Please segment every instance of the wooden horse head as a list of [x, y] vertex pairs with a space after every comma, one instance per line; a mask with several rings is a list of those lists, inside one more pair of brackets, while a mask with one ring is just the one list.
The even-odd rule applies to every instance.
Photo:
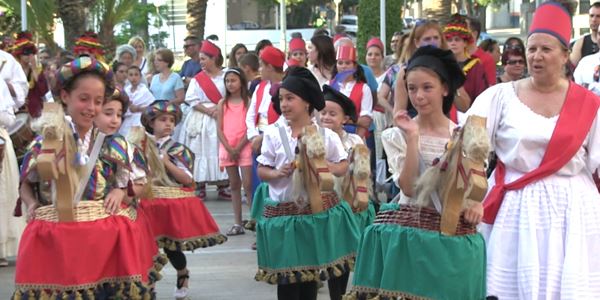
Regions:
[[41, 150], [37, 158], [37, 171], [42, 181], [54, 181], [56, 188], [56, 198], [54, 201], [57, 209], [59, 221], [74, 221], [74, 206], [76, 189], [79, 180], [78, 169], [74, 166], [76, 147], [72, 131], [65, 121], [63, 108], [60, 103], [45, 103], [41, 117], [31, 127], [38, 128], [37, 132], [41, 132], [43, 138]]
[[372, 193], [371, 167], [370, 164], [370, 151], [366, 145], [362, 144], [358, 144], [351, 150], [348, 157], [350, 162], [349, 171], [343, 178], [339, 187], [335, 187], [339, 189], [338, 194], [352, 206], [354, 210], [362, 211], [368, 207], [369, 197]]
[[321, 192], [333, 191], [333, 176], [330, 172], [325, 157], [325, 145], [322, 137], [315, 125], [309, 125], [303, 128], [302, 133], [298, 139], [295, 164], [296, 168], [293, 175], [293, 190], [292, 197], [300, 207], [304, 206], [309, 203], [314, 214], [323, 211]]
[[417, 182], [417, 204], [422, 205], [431, 205], [431, 193], [438, 193], [442, 208], [440, 231], [447, 235], [454, 235], [463, 209], [469, 201], [481, 202], [487, 191], [487, 180], [485, 170], [485, 164], [490, 148], [486, 127], [486, 118], [475, 116], [470, 116], [462, 128], [457, 128], [448, 144], [442, 157], [438, 160], [422, 174]]
[[[169, 187], [181, 186], [170, 179], [163, 163], [160, 159], [160, 154], [154, 138], [148, 135], [144, 127], [138, 126], [133, 126], [128, 133], [127, 139], [141, 150], [147, 161], [149, 172], [147, 175], [150, 180], [147, 181], [153, 185]], [[151, 197], [151, 185], [147, 184], [142, 196], [144, 198]]]

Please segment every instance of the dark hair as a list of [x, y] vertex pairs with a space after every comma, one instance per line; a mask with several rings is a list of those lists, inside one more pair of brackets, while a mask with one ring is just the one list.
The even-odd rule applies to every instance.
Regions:
[[315, 48], [318, 54], [317, 59], [316, 67], [323, 73], [323, 69], [333, 69], [336, 64], [336, 56], [335, 51], [332, 40], [329, 36], [321, 35], [316, 35], [311, 38], [311, 42]]
[[[434, 76], [445, 86], [449, 89], [448, 91], [449, 95], [444, 97], [443, 98], [442, 106], [442, 110], [445, 115], [448, 115], [453, 105], [455, 96], [451, 93], [457, 92], [451, 90], [446, 80], [441, 76], [433, 69], [428, 67], [422, 66], [418, 66], [406, 71], [404, 78], [405, 86], [408, 92], [408, 82], [406, 79], [409, 73], [418, 70], [424, 71]], [[409, 101], [410, 103], [410, 96]]]
[[83, 79], [93, 77], [91, 78], [96, 78], [104, 84], [105, 88], [105, 99], [111, 96], [114, 90], [113, 86], [111, 82], [107, 82], [106, 76], [98, 71], [96, 70], [86, 70], [76, 74], [70, 78], [62, 84], [61, 89], [70, 94], [77, 86], [78, 82]]
[[508, 62], [510, 56], [517, 56], [522, 57], [525, 63], [525, 67], [527, 67], [526, 57], [524, 52], [519, 49], [515, 48], [509, 48], [504, 51], [503, 52], [501, 58], [501, 63], [504, 67], [507, 63], [507, 60]]
[[303, 37], [301, 32], [294, 32], [291, 34], [291, 38], [298, 38], [302, 39]]
[[191, 35], [187, 36], [184, 40], [185, 41], [192, 40], [190, 41], [197, 43], [195, 44], [199, 44], [201, 40], [198, 37], [193, 35]]
[[161, 48], [155, 51], [155, 56], [158, 55], [160, 55], [161, 59], [162, 60], [167, 63], [169, 68], [171, 68], [174, 63], [174, 56], [173, 52], [169, 49], [165, 48]]
[[267, 39], [262, 39], [264, 40], [260, 40], [256, 45], [255, 50], [254, 52], [258, 55], [261, 50], [265, 47], [268, 46], [272, 46], [272, 42], [271, 41]]
[[593, 2], [595, 3], [591, 4], [590, 8], [592, 7], [596, 8], [600, 8], [600, 1], [596, 1], [598, 2]]
[[120, 66], [124, 66], [125, 64], [121, 62], [117, 61], [114, 61], [112, 65], [112, 69], [113, 73], [116, 73], [118, 69]]
[[259, 63], [259, 58], [256, 54], [248, 52], [242, 56], [241, 56], [239, 62], [238, 60], [238, 65], [239, 67], [243, 66], [247, 66], [251, 68], [254, 71], [258, 71], [260, 66]]
[[[240, 95], [246, 108], [249, 106], [250, 97], [248, 89], [248, 81], [244, 74], [244, 73], [240, 68], [234, 67], [233, 68], [229, 68], [225, 73], [224, 78], [224, 85], [226, 80], [227, 75], [231, 74], [235, 74], [239, 77], [241, 85]], [[226, 99], [226, 104], [227, 106], [227, 101], [231, 96], [229, 90], [225, 89], [226, 90], [225, 101]]]
[[[353, 78], [358, 82], [368, 83], [363, 69], [361, 65], [357, 62], [355, 62], [356, 66], [356, 70], [353, 75]], [[333, 78], [338, 74], [337, 65], [335, 65], [335, 66], [332, 73], [332, 78]]]
[[50, 48], [43, 48], [38, 52], [41, 53], [46, 53], [50, 55], [48, 56], [52, 56], [50, 57], [54, 56], [54, 54]]
[[141, 74], [141, 70], [138, 66], [134, 65], [130, 65], [132, 66], [128, 67], [127, 71], [131, 70], [133, 70], [131, 69], [136, 70]]
[[481, 42], [479, 46], [480, 48], [487, 52], [493, 52], [495, 44], [496, 45], [498, 45], [498, 43], [496, 40], [492, 39], [486, 39]]
[[477, 32], [477, 36], [475, 38], [475, 44], [477, 41], [477, 39], [479, 39], [481, 32], [482, 25], [479, 19], [471, 17], [466, 18], [469, 28], [470, 29], [472, 33], [473, 31]]
[[563, 7], [569, 14], [570, 17], [573, 17], [578, 3], [572, 0], [552, 0], [552, 1], [557, 3]]
[[240, 43], [237, 43], [232, 49], [229, 55], [228, 67], [237, 67], [239, 66], [239, 62], [236, 59], [235, 54], [238, 50], [242, 48], [245, 49], [246, 52], [248, 52], [248, 50], [244, 44]]
[[206, 40], [219, 41], [219, 37], [215, 34], [212, 34], [208, 36], [207, 35]]
[[518, 44], [518, 49], [519, 49], [523, 52], [525, 52], [525, 48], [524, 43], [519, 37], [510, 37], [504, 42], [503, 47], [503, 51], [506, 51], [506, 49], [513, 48], [511, 45], [510, 47], [510, 45], [512, 41], [516, 41]]
[[323, 28], [318, 28], [320, 29], [316, 29], [313, 33], [313, 37], [318, 36], [329, 36], [329, 33], [327, 29]]
[[[128, 109], [129, 104], [130, 100], [128, 96], [125, 92], [124, 90], [115, 89], [113, 93], [113, 94], [108, 97], [106, 97], [104, 102], [103, 105], [107, 104], [112, 101], [117, 101], [121, 103], [122, 107], [122, 113], [121, 118], [123, 121], [125, 114], [125, 113]], [[118, 90], [118, 94], [116, 94], [117, 92]]]

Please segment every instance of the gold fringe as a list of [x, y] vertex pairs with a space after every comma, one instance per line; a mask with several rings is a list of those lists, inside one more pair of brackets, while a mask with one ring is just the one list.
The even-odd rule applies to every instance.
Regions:
[[199, 248], [203, 248], [210, 247], [221, 244], [227, 241], [227, 237], [221, 233], [217, 233], [209, 236], [199, 237], [178, 241], [171, 239], [167, 237], [159, 237], [157, 241], [159, 248], [164, 248], [168, 249], [172, 251], [191, 251]]
[[291, 269], [285, 270], [268, 270], [259, 268], [255, 276], [255, 281], [262, 281], [271, 284], [287, 284], [300, 282], [323, 281], [333, 278], [339, 277], [348, 272], [353, 270], [355, 259], [354, 254], [342, 258], [326, 266], [320, 266], [309, 269], [299, 269], [295, 270]]
[[252, 219], [245, 224], [244, 225], [245, 230], [256, 231], [256, 220]]
[[403, 300], [430, 300], [432, 299], [407, 293], [403, 292], [385, 290], [381, 289], [372, 288], [357, 286], [355, 286], [352, 291], [343, 296], [343, 300]]
[[96, 298], [96, 293], [105, 291], [110, 293], [110, 299], [152, 300], [153, 298], [153, 291], [145, 284], [136, 279], [135, 281], [115, 282], [106, 281], [97, 283], [93, 286], [83, 289], [79, 289], [71, 287], [58, 289], [51, 289], [47, 287], [38, 286], [34, 287], [30, 286], [26, 288], [18, 286], [11, 299], [16, 300], [30, 299], [47, 300], [55, 300], [64, 299], [81, 300], [85, 299], [94, 300], [99, 300], [106, 299], [106, 296], [101, 299]]

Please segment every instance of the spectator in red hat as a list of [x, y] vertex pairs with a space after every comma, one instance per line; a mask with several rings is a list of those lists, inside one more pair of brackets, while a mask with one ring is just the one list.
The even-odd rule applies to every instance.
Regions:
[[247, 138], [252, 143], [253, 159], [253, 192], [259, 184], [258, 176], [256, 172], [258, 166], [256, 163], [256, 157], [260, 154], [260, 150], [262, 143], [262, 134], [268, 125], [272, 124], [280, 117], [275, 111], [271, 101], [272, 96], [270, 93], [272, 86], [278, 86], [283, 79], [284, 75], [283, 67], [285, 62], [285, 54], [280, 50], [272, 46], [267, 46], [262, 49], [260, 57], [260, 72], [262, 80], [258, 85], [252, 95], [246, 116]]
[[367, 136], [372, 119], [373, 113], [373, 94], [367, 83], [362, 67], [357, 63], [356, 50], [354, 47], [344, 45], [339, 47], [337, 51], [337, 58], [336, 66], [333, 72], [333, 79], [329, 82], [333, 88], [350, 98], [355, 104], [358, 115], [358, 120], [353, 124], [349, 125], [347, 131], [351, 133], [355, 133], [364, 138]]
[[232, 199], [228, 189], [228, 177], [226, 172], [219, 167], [219, 160], [217, 126], [218, 104], [223, 98], [225, 94], [224, 73], [222, 69], [223, 59], [220, 48], [210, 41], [204, 40], [200, 49], [199, 59], [202, 71], [197, 74], [191, 82], [185, 95], [185, 102], [191, 108], [183, 120], [179, 137], [179, 142], [189, 147], [195, 155], [193, 178], [196, 183], [198, 195], [202, 198], [206, 197], [206, 184], [216, 184], [218, 188], [218, 197], [227, 200]]
[[[306, 44], [304, 40], [300, 37], [296, 38], [292, 38], [290, 41], [289, 46], [288, 60], [294, 60], [298, 63], [289, 62], [296, 66], [306, 66], [307, 60], [307, 55]], [[290, 65], [288, 62], [288, 68]]]
[[366, 60], [368, 66], [371, 70], [376, 79], [378, 86], [380, 85], [383, 80], [385, 76], [385, 71], [383, 68], [383, 59], [384, 47], [382, 41], [376, 37], [372, 37], [368, 42], [366, 46], [367, 51], [365, 60]]

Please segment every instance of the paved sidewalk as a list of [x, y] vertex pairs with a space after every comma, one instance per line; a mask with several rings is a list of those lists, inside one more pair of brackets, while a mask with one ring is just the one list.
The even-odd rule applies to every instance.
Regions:
[[[256, 271], [256, 253], [250, 247], [254, 240], [254, 233], [247, 231], [245, 235], [230, 237], [228, 241], [222, 245], [187, 253], [188, 265], [190, 272], [190, 279], [191, 299], [195, 300], [208, 299], [212, 300], [229, 299], [261, 300], [276, 299], [276, 286], [254, 281], [254, 275]], [[222, 231], [225, 232], [233, 223], [233, 215], [230, 201], [216, 200], [216, 192], [208, 191], [209, 200], [205, 203], [214, 216]], [[176, 272], [170, 264], [162, 270], [163, 278], [157, 285], [157, 298], [161, 300], [172, 299], [176, 278]], [[0, 268], [0, 300], [9, 300], [14, 288], [14, 257], [10, 267]], [[326, 283], [324, 288], [319, 291], [319, 300], [329, 299]], [[246, 205], [244, 209], [245, 219], [249, 213]]]

